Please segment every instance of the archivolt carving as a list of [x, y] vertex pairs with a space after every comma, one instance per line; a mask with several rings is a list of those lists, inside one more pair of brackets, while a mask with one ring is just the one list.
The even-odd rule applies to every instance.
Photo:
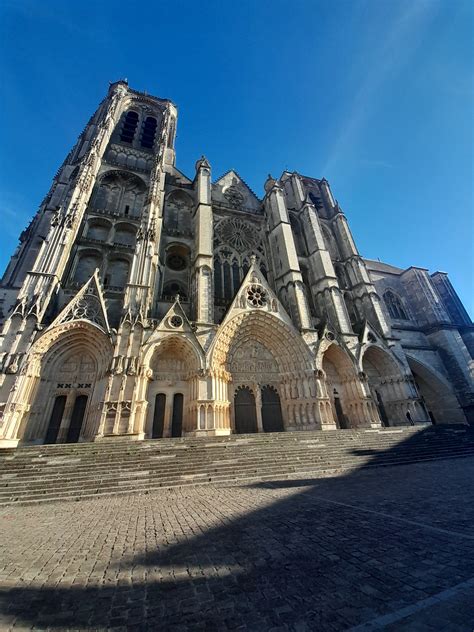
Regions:
[[45, 366], [50, 363], [55, 362], [66, 355], [70, 354], [76, 349], [90, 354], [97, 359], [97, 369], [98, 375], [104, 375], [108, 368], [112, 355], [111, 343], [105, 334], [94, 325], [83, 321], [70, 321], [47, 330], [34, 344], [30, 353], [29, 370], [38, 375], [41, 365]]
[[219, 331], [211, 348], [210, 357], [210, 364], [212, 368], [225, 367], [228, 361], [232, 361], [233, 351], [248, 341], [256, 341], [265, 347], [275, 359], [280, 373], [299, 373], [308, 369], [314, 369], [314, 364], [309, 349], [296, 331], [268, 312], [253, 311], [241, 313], [226, 323]]
[[165, 378], [170, 372], [183, 374], [197, 371], [204, 368], [204, 360], [202, 352], [189, 338], [183, 335], [171, 335], [150, 343], [145, 350], [144, 359], [144, 365], [149, 367], [153, 372], [153, 376], [157, 379]]

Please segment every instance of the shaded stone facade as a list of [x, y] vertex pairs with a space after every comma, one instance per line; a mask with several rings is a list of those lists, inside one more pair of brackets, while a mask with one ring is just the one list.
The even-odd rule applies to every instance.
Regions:
[[199, 159], [192, 179], [175, 168], [176, 108], [172, 102], [134, 91], [123, 81], [115, 82], [56, 175], [51, 189], [23, 234], [0, 285], [0, 317], [3, 328], [0, 341], [0, 435], [2, 444], [87, 441], [118, 437], [137, 438], [264, 431], [372, 427], [422, 422], [473, 423], [473, 325], [445, 274], [412, 267], [404, 270], [360, 257], [345, 216], [332, 194], [328, 182], [288, 172], [266, 181], [264, 199], [259, 199], [233, 169], [213, 182], [209, 161]]

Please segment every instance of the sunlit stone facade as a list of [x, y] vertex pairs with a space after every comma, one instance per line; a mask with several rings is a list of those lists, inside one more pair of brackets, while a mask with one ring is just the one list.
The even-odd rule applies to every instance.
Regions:
[[412, 267], [406, 270], [361, 258], [344, 215], [326, 181], [284, 171], [278, 179], [267, 178], [263, 200], [258, 198], [234, 170], [212, 181], [210, 163], [202, 156], [189, 178], [175, 167], [176, 106], [170, 101], [134, 91], [122, 80], [112, 86], [56, 175], [51, 189], [23, 234], [0, 285], [0, 314], [3, 330], [0, 341], [0, 435], [2, 444], [89, 441], [117, 437], [142, 438], [272, 431], [373, 427], [423, 422], [462, 423], [473, 420], [473, 326], [445, 274]]

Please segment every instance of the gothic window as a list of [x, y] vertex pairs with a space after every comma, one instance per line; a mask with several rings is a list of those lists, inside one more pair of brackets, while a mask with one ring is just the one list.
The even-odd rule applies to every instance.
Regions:
[[323, 204], [320, 197], [315, 194], [316, 193], [310, 192], [309, 191], [309, 195], [310, 199], [317, 210], [321, 210], [323, 208]]
[[250, 267], [250, 257], [255, 255], [257, 265], [266, 279], [267, 267], [262, 240], [257, 226], [240, 218], [228, 217], [216, 222], [214, 246], [214, 294], [217, 301], [222, 300], [228, 303], [232, 300], [240, 288], [242, 282]]
[[108, 283], [107, 284], [109, 288], [118, 289], [124, 289], [128, 280], [129, 270], [129, 261], [125, 259], [114, 259], [109, 261], [106, 278]]
[[401, 298], [391, 290], [387, 290], [383, 296], [385, 302], [389, 313], [391, 318], [395, 319], [404, 320], [409, 320], [407, 313], [403, 305]]
[[192, 207], [192, 199], [182, 191], [177, 190], [172, 192], [167, 199], [164, 216], [164, 230], [169, 234], [173, 234], [185, 236], [189, 236], [192, 231], [192, 217], [191, 213]]
[[335, 264], [335, 270], [339, 283], [341, 289], [347, 289], [349, 286], [347, 274], [345, 269], [343, 265], [341, 264]]
[[135, 135], [138, 123], [138, 115], [136, 111], [129, 110], [125, 116], [120, 138], [121, 142], [132, 143]]
[[114, 243], [115, 244], [130, 246], [133, 246], [135, 243], [136, 234], [135, 229], [133, 226], [126, 224], [117, 224], [115, 228]]
[[93, 200], [93, 205], [95, 209], [111, 213], [122, 214], [128, 216], [137, 216], [140, 212], [144, 201], [144, 197], [146, 190], [146, 185], [140, 178], [126, 172], [113, 171], [106, 174], [101, 180], [96, 190]]
[[225, 298], [229, 300], [232, 299], [233, 293], [232, 289], [231, 274], [231, 269], [230, 265], [228, 261], [223, 263], [224, 277], [224, 294]]
[[353, 326], [358, 324], [360, 320], [359, 314], [352, 297], [350, 292], [344, 292], [344, 299], [352, 327]]
[[111, 226], [112, 225], [103, 220], [97, 220], [89, 225], [87, 232], [87, 238], [103, 242], [107, 241]]
[[153, 117], [148, 116], [145, 120], [143, 127], [141, 142], [141, 147], [152, 149], [154, 144], [156, 132], [157, 124], [157, 120]]
[[75, 272], [74, 277], [74, 281], [79, 284], [83, 284], [90, 279], [96, 268], [100, 268], [101, 260], [99, 254], [91, 253], [85, 253], [80, 256]]
[[183, 285], [178, 282], [173, 280], [168, 282], [163, 289], [163, 300], [174, 300], [174, 299], [178, 293], [181, 300], [186, 301], [187, 299], [187, 293], [185, 290]]
[[290, 222], [294, 238], [296, 250], [298, 256], [307, 256], [308, 252], [305, 237], [303, 233], [299, 219], [294, 215], [290, 213]]
[[313, 316], [317, 316], [316, 310], [311, 292], [311, 287], [309, 279], [309, 274], [308, 269], [305, 265], [300, 267], [303, 281], [303, 287], [305, 294], [310, 310], [310, 311]]
[[325, 245], [330, 254], [331, 258], [333, 261], [339, 258], [338, 246], [330, 229], [326, 225], [321, 222], [321, 226], [323, 237], [324, 237]]
[[166, 262], [166, 266], [172, 270], [180, 272], [185, 270], [188, 265], [190, 254], [190, 249], [186, 246], [182, 244], [176, 244], [171, 246], [167, 249]]
[[222, 277], [222, 265], [220, 259], [216, 257], [214, 260], [214, 292], [215, 298], [223, 298]]
[[238, 291], [240, 286], [240, 270], [238, 262], [234, 259], [232, 266], [233, 291], [234, 296]]

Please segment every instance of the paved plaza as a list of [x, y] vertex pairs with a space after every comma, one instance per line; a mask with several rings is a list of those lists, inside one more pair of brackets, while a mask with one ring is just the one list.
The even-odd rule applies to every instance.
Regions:
[[286, 481], [221, 488], [208, 486], [78, 502], [4, 508], [0, 512], [0, 534], [1, 630], [176, 630], [255, 631], [398, 630], [473, 631], [474, 620], [474, 458], [460, 459], [356, 472], [338, 478]]

